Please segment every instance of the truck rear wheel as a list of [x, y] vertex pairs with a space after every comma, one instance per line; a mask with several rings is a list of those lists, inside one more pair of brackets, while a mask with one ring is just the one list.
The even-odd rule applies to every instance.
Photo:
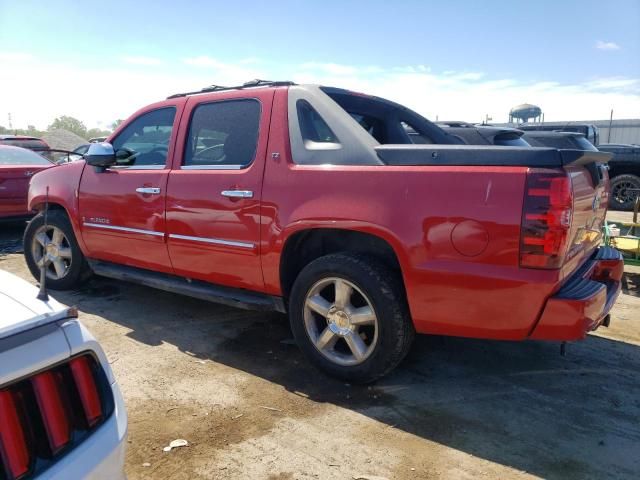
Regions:
[[40, 213], [33, 218], [26, 227], [23, 239], [23, 247], [26, 262], [30, 271], [36, 279], [40, 279], [40, 268], [44, 261], [46, 265], [47, 286], [55, 290], [63, 290], [75, 288], [90, 270], [79, 247], [69, 220], [64, 212], [55, 210], [48, 212], [47, 225], [44, 225], [44, 214]]
[[609, 205], [611, 209], [620, 210], [632, 210], [634, 206], [635, 200], [640, 194], [640, 177], [630, 174], [622, 174], [611, 179], [611, 191]]
[[290, 320], [293, 333], [297, 343], [312, 363], [327, 373], [340, 379], [358, 383], [368, 383], [380, 378], [399, 364], [409, 351], [414, 335], [414, 329], [408, 311], [403, 288], [399, 277], [374, 259], [346, 254], [332, 254], [314, 260], [303, 269], [295, 281], [289, 300]]

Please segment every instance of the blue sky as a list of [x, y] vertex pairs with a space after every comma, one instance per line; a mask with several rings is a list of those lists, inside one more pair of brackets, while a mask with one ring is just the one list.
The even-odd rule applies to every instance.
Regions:
[[402, 102], [426, 115], [477, 121], [486, 113], [498, 121], [506, 119], [509, 107], [525, 101], [541, 105], [548, 119], [606, 118], [611, 107], [622, 116], [640, 118], [640, 0], [612, 1], [431, 1], [356, 1], [288, 2], [147, 1], [59, 1], [0, 0], [0, 65], [0, 91], [0, 124], [5, 125], [9, 110], [18, 125], [29, 123], [42, 127], [56, 115], [73, 114], [92, 127], [132, 113], [136, 108], [175, 91], [196, 88], [212, 83], [241, 82], [257, 76], [336, 85], [368, 91]]

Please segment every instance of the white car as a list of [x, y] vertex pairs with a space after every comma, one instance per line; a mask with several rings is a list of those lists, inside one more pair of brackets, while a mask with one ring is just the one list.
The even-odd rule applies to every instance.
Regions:
[[65, 306], [50, 298], [45, 301], [37, 299], [38, 289], [25, 281], [4, 271], [0, 271], [0, 480], [43, 479], [123, 479], [127, 422], [123, 399], [103, 350], [95, 339], [77, 318], [77, 310]]

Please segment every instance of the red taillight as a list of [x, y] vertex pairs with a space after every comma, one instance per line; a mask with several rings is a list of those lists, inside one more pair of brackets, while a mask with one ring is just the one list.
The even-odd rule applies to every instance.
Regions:
[[36, 399], [41, 413], [43, 422], [48, 438], [51, 451], [54, 455], [58, 452], [70, 441], [71, 433], [71, 427], [70, 422], [65, 410], [63, 400], [59, 388], [58, 382], [59, 377], [49, 370], [34, 376], [31, 380]]
[[[6, 389], [0, 392], [0, 458], [10, 479], [14, 480], [19, 478], [26, 474], [29, 470], [30, 462], [30, 458], [26, 443], [24, 432], [19, 419], [15, 401], [11, 392]], [[0, 477], [2, 477], [1, 466], [0, 464]]]
[[562, 171], [538, 169], [530, 169], [527, 174], [521, 228], [520, 253], [520, 266], [524, 267], [549, 269], [560, 268], [564, 259], [572, 216], [573, 201], [571, 183], [570, 178]]
[[72, 375], [77, 388], [88, 426], [91, 427], [97, 423], [102, 417], [102, 409], [99, 395], [89, 361], [88, 356], [74, 358], [69, 364]]
[[19, 380], [0, 389], [0, 480], [22, 480], [28, 477], [36, 476], [88, 437], [108, 418], [114, 407], [113, 400], [100, 365], [91, 354], [83, 354], [63, 363], [53, 365], [47, 370]]

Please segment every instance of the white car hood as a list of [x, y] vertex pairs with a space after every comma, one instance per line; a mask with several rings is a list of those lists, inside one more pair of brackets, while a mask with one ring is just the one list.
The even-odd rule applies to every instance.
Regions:
[[24, 280], [8, 272], [0, 270], [0, 339], [44, 324], [63, 319], [69, 316], [69, 308], [50, 297], [48, 301], [37, 300], [38, 289]]

